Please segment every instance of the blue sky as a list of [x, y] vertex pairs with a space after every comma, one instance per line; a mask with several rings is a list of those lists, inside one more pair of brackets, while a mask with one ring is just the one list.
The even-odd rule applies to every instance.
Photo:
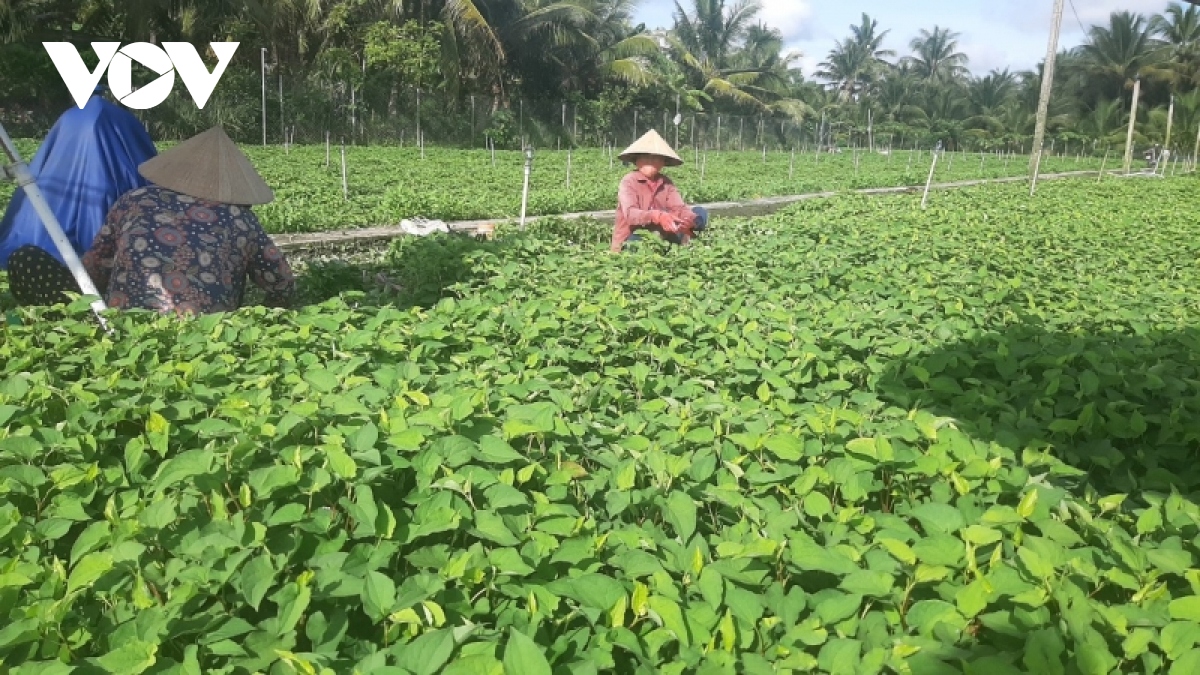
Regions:
[[[849, 25], [859, 23], [864, 11], [878, 21], [881, 29], [890, 29], [885, 46], [902, 55], [908, 53], [908, 43], [920, 29], [940, 25], [961, 33], [960, 50], [971, 56], [971, 69], [976, 73], [985, 73], [994, 68], [1030, 69], [1045, 57], [1053, 0], [913, 0], [906, 2], [891, 0], [761, 0], [763, 20], [783, 32], [789, 47], [803, 52], [802, 66], [807, 76], [824, 59], [836, 41], [849, 35]], [[1084, 37], [1080, 27], [1105, 22], [1112, 11], [1127, 10], [1149, 14], [1164, 11], [1169, 0], [1070, 0], [1066, 7], [1060, 44], [1064, 48], [1078, 45]], [[645, 22], [649, 28], [671, 27], [674, 8], [673, 0], [643, 0], [636, 14], [637, 20]], [[682, 0], [686, 9], [690, 0]]]

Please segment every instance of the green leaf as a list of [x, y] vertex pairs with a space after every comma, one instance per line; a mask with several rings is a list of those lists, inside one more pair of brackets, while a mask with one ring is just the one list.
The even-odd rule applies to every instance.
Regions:
[[988, 527], [977, 525], [972, 525], [962, 529], [960, 534], [964, 540], [978, 546], [983, 546], [995, 543], [1001, 541], [1003, 536], [1000, 532]]
[[196, 476], [210, 472], [215, 454], [206, 450], [188, 450], [173, 458], [165, 461], [161, 466], [155, 477], [152, 489], [155, 493], [160, 493], [167, 488]]
[[652, 595], [649, 599], [649, 607], [661, 620], [664, 627], [675, 635], [681, 646], [686, 647], [690, 645], [690, 635], [681, 610], [678, 604], [672, 600], [659, 595]]
[[278, 489], [297, 485], [300, 480], [300, 471], [293, 465], [274, 465], [253, 470], [249, 473], [248, 483], [256, 497], [261, 500], [268, 499]]
[[803, 498], [803, 508], [806, 514], [814, 518], [820, 519], [832, 513], [832, 504], [828, 497], [821, 493], [817, 492], [811, 492]]
[[1081, 675], [1107, 675], [1116, 664], [1116, 660], [1105, 648], [1089, 643], [1076, 646], [1076, 664]]
[[505, 646], [503, 662], [505, 675], [551, 675], [552, 671], [551, 666], [540, 646], [528, 637], [514, 628], [509, 628], [509, 638]]
[[965, 519], [959, 510], [949, 505], [930, 502], [919, 505], [911, 511], [911, 515], [919, 521], [923, 529], [929, 533], [936, 533], [953, 534], [965, 525]]
[[70, 557], [70, 565], [75, 565], [81, 556], [95, 550], [110, 536], [111, 530], [108, 522], [101, 521], [92, 523], [78, 537], [72, 547]]
[[134, 639], [126, 642], [119, 647], [98, 658], [90, 660], [105, 672], [123, 675], [133, 675], [144, 672], [156, 663], [157, 645]]
[[72, 570], [68, 579], [68, 594], [75, 592], [90, 586], [102, 576], [113, 568], [113, 558], [109, 552], [87, 553]]
[[798, 438], [790, 434], [773, 434], [766, 439], [763, 444], [765, 448], [781, 460], [789, 462], [795, 462], [800, 460], [804, 454], [804, 446], [802, 441]]
[[505, 524], [502, 517], [490, 511], [476, 511], [475, 516], [475, 532], [482, 537], [504, 546], [516, 546], [521, 542]]
[[294, 582], [287, 585], [274, 597], [279, 609], [277, 616], [278, 620], [277, 635], [283, 635], [293, 630], [306, 611], [311, 598], [311, 591], [307, 585], [302, 585]]
[[487, 463], [496, 464], [521, 463], [528, 461], [526, 457], [516, 452], [508, 442], [501, 438], [489, 435], [480, 439], [478, 452], [480, 457]]
[[850, 593], [881, 598], [885, 598], [890, 596], [895, 585], [895, 580], [889, 573], [863, 570], [849, 575], [843, 579], [840, 588]]
[[616, 604], [618, 600], [626, 595], [626, 588], [617, 580], [609, 576], [598, 574], [586, 574], [580, 577], [570, 580], [569, 585], [572, 591], [572, 596], [578, 599], [584, 606], [603, 611], [608, 611]]
[[1200, 672], [1200, 649], [1191, 649], [1174, 662], [1169, 671], [1169, 675], [1193, 675]]
[[1190, 621], [1177, 621], [1169, 624], [1162, 630], [1159, 641], [1160, 645], [1170, 660], [1180, 659], [1184, 653], [1194, 647], [1200, 640], [1200, 624]]
[[1172, 619], [1177, 620], [1200, 622], [1200, 596], [1185, 596], [1171, 601], [1168, 607], [1168, 613]]
[[273, 584], [275, 572], [271, 559], [266, 555], [260, 555], [253, 559], [243, 567], [240, 577], [240, 586], [243, 596], [250, 607], [257, 611], [265, 595]]
[[696, 529], [697, 519], [697, 508], [695, 502], [685, 493], [681, 491], [673, 491], [667, 501], [664, 516], [675, 530], [681, 541], [685, 543], [689, 540]]
[[450, 658], [454, 651], [455, 643], [453, 632], [448, 629], [439, 629], [424, 634], [417, 638], [411, 643], [405, 646], [401, 660], [405, 667], [415, 675], [432, 675], [438, 672], [441, 668]]
[[377, 571], [369, 571], [366, 577], [361, 594], [364, 605], [364, 609], [373, 620], [380, 621], [393, 611], [396, 597], [396, 588], [392, 579]]
[[1062, 659], [1066, 649], [1058, 630], [1046, 628], [1033, 631], [1027, 638], [1022, 661], [1031, 673], [1042, 673], [1046, 675], [1062, 675], [1066, 670]]
[[338, 377], [325, 368], [315, 367], [307, 370], [304, 375], [304, 380], [317, 391], [321, 393], [328, 393], [333, 391], [338, 387], [339, 383]]
[[704, 598], [715, 611], [723, 605], [724, 597], [725, 581], [718, 572], [711, 567], [705, 567], [700, 574], [697, 584]]
[[862, 606], [863, 596], [856, 594], [842, 594], [835, 591], [817, 603], [813, 608], [816, 615], [824, 625], [829, 626], [845, 620], [857, 613]]
[[859, 640], [835, 638], [827, 642], [820, 651], [818, 658], [818, 663], [820, 668], [831, 675], [858, 675], [861, 658], [862, 644]]
[[907, 625], [917, 630], [919, 634], [927, 636], [932, 634], [937, 625], [945, 624], [956, 631], [962, 630], [966, 625], [966, 620], [953, 605], [940, 600], [922, 600], [913, 604], [906, 614]]

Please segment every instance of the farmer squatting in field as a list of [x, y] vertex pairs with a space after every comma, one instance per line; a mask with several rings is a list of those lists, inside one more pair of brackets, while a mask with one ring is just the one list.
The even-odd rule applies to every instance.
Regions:
[[[273, 201], [273, 192], [230, 138], [218, 127], [203, 133], [140, 165], [137, 170], [149, 184], [126, 192], [113, 205], [82, 262], [111, 307], [147, 309], [164, 313], [197, 314], [235, 310], [241, 305], [247, 277], [266, 292], [265, 303], [271, 306], [288, 306], [296, 286], [290, 266], [249, 207]], [[14, 251], [7, 261], [11, 291], [20, 304], [47, 305], [64, 301], [63, 292], [79, 292], [79, 287], [68, 268], [39, 246], [25, 245]], [[85, 194], [78, 199], [98, 198]]]
[[678, 167], [684, 162], [656, 131], [650, 130], [618, 157], [625, 162], [632, 162], [636, 168], [621, 181], [618, 196], [618, 204], [611, 246], [612, 252], [620, 252], [627, 241], [639, 241], [642, 237], [632, 231], [640, 229], [656, 232], [665, 240], [674, 244], [686, 245], [696, 233], [707, 229], [708, 213], [701, 207], [688, 208], [672, 180], [660, 172], [665, 166]]

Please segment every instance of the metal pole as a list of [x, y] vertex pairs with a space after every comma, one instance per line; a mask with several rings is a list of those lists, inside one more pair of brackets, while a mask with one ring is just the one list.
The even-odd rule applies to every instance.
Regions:
[[0, 143], [10, 163], [4, 172], [13, 177], [19, 189], [23, 190], [31, 204], [84, 295], [97, 297], [91, 306], [105, 332], [112, 333], [102, 314], [107, 308], [99, 291], [83, 266], [75, 250], [63, 231], [55, 215], [46, 201], [28, 167], [21, 158], [12, 140], [2, 125], [0, 125]]
[[265, 148], [267, 144], [267, 114], [266, 91], [265, 73], [267, 48], [261, 48], [261, 66], [262, 88], [262, 144]]
[[1064, 0], [1056, 0], [1053, 11], [1051, 32], [1048, 44], [1039, 100], [1037, 116], [1030, 168], [1032, 175], [1032, 185], [1036, 185], [1038, 173], [1040, 169], [1050, 100], [1052, 92], [1058, 44], [1060, 34], [1064, 8]]
[[531, 174], [533, 159], [533, 148], [527, 147], [525, 152], [526, 158], [524, 170], [524, 180], [520, 221], [520, 230], [525, 228]]
[[1140, 94], [1140, 77], [1135, 82], [1131, 106], [1130, 120], [1128, 127], [1123, 169], [1126, 176], [1130, 173], [1132, 165], [1133, 137], [1135, 129], [1137, 105]]

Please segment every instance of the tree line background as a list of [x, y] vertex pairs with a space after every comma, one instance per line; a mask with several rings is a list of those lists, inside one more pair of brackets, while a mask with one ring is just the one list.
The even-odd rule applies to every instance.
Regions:
[[[419, 132], [426, 143], [517, 148], [524, 142], [542, 145], [621, 145], [652, 126], [680, 144], [730, 148], [832, 145], [926, 147], [940, 140], [950, 148], [1029, 150], [1043, 69], [972, 74], [953, 30], [936, 25], [911, 37], [906, 54], [882, 49], [888, 31], [866, 14], [824, 59], [815, 79], [806, 79], [798, 67], [799, 54], [786, 50], [779, 30], [762, 22], [754, 0], [676, 0], [673, 28], [654, 32], [632, 20], [638, 0], [48, 0], [9, 0], [0, 4], [0, 118], [16, 134], [41, 137], [72, 101], [40, 42], [71, 40], [86, 54], [88, 42], [237, 41], [242, 45], [205, 110], [198, 111], [181, 84], [163, 106], [139, 114], [157, 140], [181, 139], [219, 122], [241, 142], [261, 142], [262, 86], [260, 48], [266, 48], [267, 141], [318, 142], [329, 136], [351, 143], [415, 143]], [[1173, 3], [1162, 16], [1115, 12], [1106, 24], [1090, 27], [1085, 44], [1059, 54], [1048, 131], [1053, 142], [1083, 153], [1124, 144], [1134, 80], [1143, 80], [1134, 136], [1140, 145], [1164, 141], [1168, 102], [1175, 96], [1175, 144], [1189, 154], [1200, 120], [1200, 9]], [[671, 126], [677, 111], [683, 124]]]

